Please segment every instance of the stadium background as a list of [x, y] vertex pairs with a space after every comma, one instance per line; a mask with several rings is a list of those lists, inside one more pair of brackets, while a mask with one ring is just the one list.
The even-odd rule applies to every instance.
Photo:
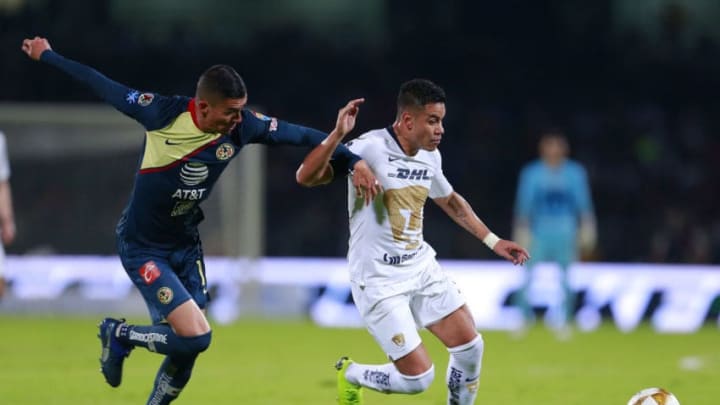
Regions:
[[[307, 2], [273, 0], [265, 2], [77, 1], [69, 8], [64, 1], [0, 1], [2, 102], [94, 103], [98, 101], [87, 89], [48, 67], [30, 63], [18, 48], [23, 37], [36, 34], [48, 37], [56, 50], [137, 88], [172, 94], [193, 94], [196, 77], [212, 63], [227, 63], [236, 67], [248, 84], [251, 104], [271, 115], [328, 130], [338, 107], [351, 97], [367, 97], [356, 133], [392, 123], [396, 91], [401, 81], [414, 77], [428, 77], [445, 87], [449, 96], [445, 138], [442, 147], [447, 175], [497, 233], [508, 237], [517, 175], [522, 164], [535, 155], [537, 130], [550, 124], [566, 128], [576, 158], [587, 164], [600, 225], [598, 260], [616, 262], [635, 261], [717, 263], [720, 259], [720, 220], [718, 198], [718, 104], [720, 53], [719, 3], [710, 0], [680, 1], [599, 1], [581, 5], [574, 1], [444, 2], [419, 1]], [[59, 253], [114, 253], [113, 226], [129, 189], [141, 139], [120, 150], [105, 148], [70, 157], [40, 153], [51, 147], [36, 146], [35, 154], [16, 156], [22, 142], [8, 129], [18, 215], [18, 241], [8, 251], [20, 254], [39, 248]], [[305, 190], [295, 184], [292, 174], [306, 151], [283, 148], [267, 155], [267, 207], [265, 253], [272, 256], [343, 256], [346, 250], [343, 182], [322, 190]], [[428, 238], [443, 257], [482, 259], [493, 256], [430, 205], [426, 221]], [[224, 254], [222, 246], [212, 243], [213, 226], [204, 230], [208, 254]]]
[[[485, 1], [369, 0], [360, 2], [271, 0], [260, 2], [240, 1], [0, 0], [0, 128], [8, 137], [18, 238], [7, 250], [12, 258], [114, 256], [114, 226], [129, 192], [142, 140], [140, 126], [100, 104], [91, 92], [54, 69], [28, 61], [19, 46], [24, 37], [44, 35], [59, 53], [94, 67], [114, 79], [139, 89], [170, 94], [193, 94], [196, 77], [212, 63], [234, 65], [248, 84], [251, 105], [264, 113], [325, 130], [330, 129], [338, 108], [350, 98], [366, 97], [355, 134], [392, 123], [398, 84], [413, 77], [428, 77], [443, 86], [449, 95], [442, 148], [446, 175], [496, 233], [509, 238], [517, 175], [522, 165], [535, 156], [538, 131], [550, 125], [566, 129], [574, 156], [588, 167], [599, 227], [599, 248], [587, 261], [605, 263], [703, 265], [712, 274], [720, 262], [719, 137], [720, 3], [712, 0]], [[496, 345], [486, 358], [485, 403], [619, 403], [644, 386], [665, 385], [691, 404], [715, 404], [720, 358], [715, 350], [717, 298], [704, 329], [685, 337], [660, 335], [643, 326], [628, 336], [606, 327], [562, 345], [538, 329], [519, 342], [490, 331], [485, 338]], [[236, 161], [215, 196], [205, 204], [204, 247], [209, 257], [340, 258], [345, 255], [347, 236], [344, 181], [311, 191], [295, 185], [293, 173], [306, 151], [282, 147], [268, 151], [258, 147]], [[62, 340], [42, 341], [42, 331], [72, 340], [90, 319], [70, 320], [67, 315], [128, 308], [86, 301], [82, 294], [70, 288], [57, 300], [18, 300], [11, 296], [0, 302], [0, 355], [10, 364], [1, 373], [3, 384], [0, 403], [139, 403], [153, 374], [154, 356], [137, 356], [122, 396], [104, 391], [95, 369], [94, 331], [86, 327], [73, 350], [88, 352], [49, 363], [51, 389], [29, 393], [22, 384], [39, 360], [24, 355], [38, 346], [55, 351]], [[231, 358], [246, 390], [218, 371], [198, 371], [196, 379], [221, 388], [214, 391], [188, 390], [188, 403], [313, 403], [314, 394], [327, 397], [317, 403], [331, 403], [332, 390], [315, 358], [302, 358], [313, 370], [295, 370], [313, 376], [314, 388], [293, 401], [276, 393], [261, 378], [268, 355], [264, 344], [295, 332], [327, 349], [327, 365], [341, 349], [341, 339], [377, 362], [383, 358], [364, 331], [318, 330], [302, 321], [244, 320], [220, 327], [207, 370], [224, 369]], [[496, 260], [486, 249], [430, 203], [426, 209], [425, 236], [443, 259]], [[298, 291], [284, 289], [270, 293], [252, 284], [240, 299], [244, 305], [270, 306]], [[442, 383], [437, 380], [428, 401], [378, 398], [377, 403], [443, 403]], [[15, 350], [4, 344], [28, 328], [40, 334]], [[258, 352], [240, 351], [236, 343], [251, 340]], [[444, 352], [432, 345], [438, 368], [444, 369]], [[592, 351], [593, 370], [578, 359]], [[37, 314], [59, 312], [61, 318], [37, 318]], [[89, 393], [82, 381], [96, 379]], [[309, 292], [319, 295], [332, 284]]]

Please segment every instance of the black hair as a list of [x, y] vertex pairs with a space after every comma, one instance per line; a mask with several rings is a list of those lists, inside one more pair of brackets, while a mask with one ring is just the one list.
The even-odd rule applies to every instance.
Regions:
[[427, 79], [413, 79], [406, 82], [401, 85], [397, 100], [397, 104], [398, 110], [402, 110], [406, 108], [423, 108], [426, 104], [441, 103], [445, 103], [446, 99], [445, 91], [439, 86]]
[[245, 84], [243, 80], [236, 70], [230, 66], [220, 64], [209, 67], [200, 77], [197, 86], [197, 96], [206, 99], [215, 96], [219, 96], [224, 99], [231, 98], [244, 98], [247, 93]]
[[567, 142], [567, 137], [564, 131], [561, 127], [557, 126], [545, 126], [539, 133], [539, 138], [540, 140], [552, 138], [559, 138]]

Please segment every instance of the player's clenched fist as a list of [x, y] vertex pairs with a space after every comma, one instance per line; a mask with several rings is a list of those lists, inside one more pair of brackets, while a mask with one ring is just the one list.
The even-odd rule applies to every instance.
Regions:
[[22, 43], [22, 50], [32, 59], [36, 61], [40, 59], [41, 54], [45, 51], [52, 49], [47, 39], [36, 36], [32, 39], [24, 39]]

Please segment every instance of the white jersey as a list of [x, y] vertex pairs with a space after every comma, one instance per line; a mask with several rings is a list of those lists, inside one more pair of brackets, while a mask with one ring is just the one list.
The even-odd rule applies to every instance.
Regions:
[[446, 197], [454, 191], [442, 171], [440, 152], [436, 149], [432, 152], [421, 150], [413, 157], [404, 154], [391, 127], [367, 132], [347, 144], [350, 150], [365, 159], [384, 188], [384, 193], [378, 196], [371, 205], [365, 206], [363, 198], [358, 198], [349, 178], [348, 183], [348, 204], [350, 227], [350, 235], [348, 256], [351, 280], [362, 285], [386, 285], [409, 279], [418, 271], [413, 265], [435, 257], [435, 250], [423, 239], [423, 219], [424, 205], [428, 197], [433, 198]]

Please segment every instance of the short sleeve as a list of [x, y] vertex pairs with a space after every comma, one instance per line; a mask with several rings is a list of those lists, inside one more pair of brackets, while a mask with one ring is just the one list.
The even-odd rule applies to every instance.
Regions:
[[379, 166], [378, 164], [378, 156], [381, 155], [381, 148], [377, 147], [378, 139], [366, 135], [362, 135], [357, 138], [349, 141], [344, 145], [353, 153], [359, 156], [368, 163], [369, 166], [374, 169]]
[[442, 162], [440, 153], [437, 150], [435, 153], [436, 158], [434, 164], [435, 164], [434, 173], [429, 193], [429, 197], [433, 199], [437, 198], [441, 198], [449, 196], [453, 191], [453, 187], [446, 178], [442, 169]]

